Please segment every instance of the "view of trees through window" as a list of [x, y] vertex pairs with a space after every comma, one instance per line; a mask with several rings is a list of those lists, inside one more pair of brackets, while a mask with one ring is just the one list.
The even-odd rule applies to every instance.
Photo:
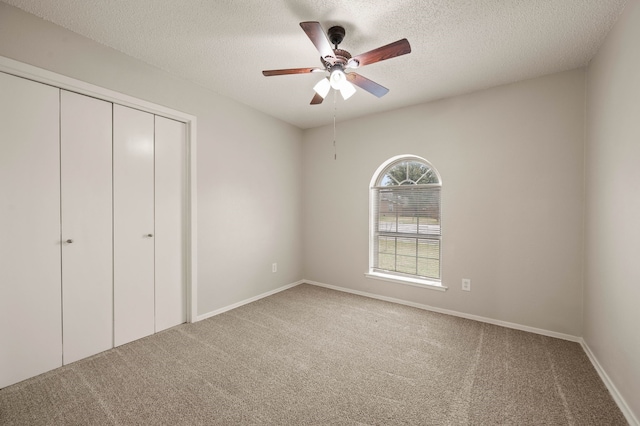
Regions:
[[407, 162], [402, 162], [394, 166], [384, 174], [381, 184], [384, 186], [407, 185], [426, 184], [433, 183], [438, 184], [439, 182], [437, 177], [431, 168], [424, 164], [413, 161], [409, 161]]

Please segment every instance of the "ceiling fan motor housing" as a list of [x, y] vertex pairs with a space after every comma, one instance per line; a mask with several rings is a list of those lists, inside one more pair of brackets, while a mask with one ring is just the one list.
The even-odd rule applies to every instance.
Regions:
[[335, 58], [335, 62], [330, 62], [321, 57], [321, 60], [326, 70], [330, 70], [331, 66], [338, 65], [345, 67], [351, 58], [352, 56], [348, 51], [340, 49], [334, 49]]

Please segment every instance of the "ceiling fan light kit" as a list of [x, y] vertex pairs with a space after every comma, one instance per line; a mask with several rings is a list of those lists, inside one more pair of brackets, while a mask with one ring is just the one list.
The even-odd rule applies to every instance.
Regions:
[[356, 91], [355, 85], [378, 97], [384, 96], [390, 90], [352, 71], [360, 67], [410, 53], [412, 48], [406, 38], [353, 57], [348, 51], [337, 48], [347, 34], [342, 26], [332, 26], [326, 34], [319, 22], [301, 22], [300, 25], [321, 55], [322, 68], [298, 68], [261, 71], [264, 76], [269, 76], [295, 74], [302, 74], [316, 72], [328, 72], [329, 76], [322, 79], [314, 86], [315, 95], [311, 101], [311, 105], [316, 105], [321, 103], [331, 89], [339, 91], [345, 100], [351, 97]]

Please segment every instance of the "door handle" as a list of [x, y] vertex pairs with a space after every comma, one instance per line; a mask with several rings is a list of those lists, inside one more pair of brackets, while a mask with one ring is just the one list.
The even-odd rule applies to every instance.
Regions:
[[145, 236], [150, 238], [153, 237], [153, 234], [150, 233]]
[[74, 243], [73, 242], [73, 240], [72, 239], [69, 239], [65, 240], [65, 243], [70, 244]]

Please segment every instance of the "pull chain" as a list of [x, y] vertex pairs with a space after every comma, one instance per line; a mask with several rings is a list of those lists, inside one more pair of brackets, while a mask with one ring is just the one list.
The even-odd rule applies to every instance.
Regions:
[[336, 101], [336, 90], [333, 91], [334, 99], [334, 104], [333, 125], [333, 138], [334, 156], [334, 160], [337, 160], [337, 156], [336, 137], [336, 108], [337, 110]]

